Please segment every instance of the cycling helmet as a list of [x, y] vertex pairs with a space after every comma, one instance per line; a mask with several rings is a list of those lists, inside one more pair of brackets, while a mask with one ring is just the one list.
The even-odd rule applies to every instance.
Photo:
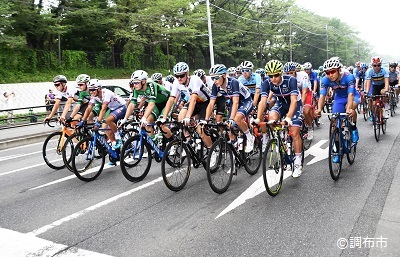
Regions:
[[248, 61], [243, 61], [245, 62], [242, 62], [240, 66], [243, 68], [241, 69], [249, 69], [253, 70], [254, 66], [252, 62]]
[[361, 64], [360, 60], [359, 62], [358, 60], [355, 64], [356, 67], [359, 67]]
[[319, 66], [318, 70], [321, 72], [322, 70], [323, 72], [323, 66]]
[[88, 88], [90, 90], [94, 90], [100, 88], [101, 88], [102, 84], [101, 83], [98, 79], [92, 79], [89, 81]]
[[206, 75], [204, 70], [202, 69], [198, 69], [194, 71], [193, 74], [194, 75], [199, 76], [197, 77], [201, 78], [205, 75]]
[[153, 75], [152, 73], [151, 79], [154, 81], [161, 81], [163, 76], [162, 75], [161, 73], [154, 73]]
[[368, 67], [367, 63], [361, 63], [360, 66], [362, 68], [368, 69]]
[[53, 83], [62, 82], [67, 83], [67, 78], [63, 75], [57, 75], [57, 76], [53, 78]]
[[389, 68], [390, 67], [396, 68], [398, 64], [394, 62], [390, 62], [389, 64]]
[[301, 64], [300, 64], [296, 62], [295, 63], [296, 71], [300, 71], [302, 68]]
[[86, 74], [81, 74], [77, 76], [76, 81], [78, 83], [85, 83], [90, 81], [90, 76]]
[[382, 59], [380, 57], [376, 56], [374, 57], [372, 57], [371, 60], [371, 64], [381, 64], [382, 63]]
[[354, 67], [353, 66], [349, 66], [347, 69], [350, 71], [353, 71], [354, 69]]
[[325, 71], [326, 71], [337, 68], [341, 68], [343, 66], [340, 61], [339, 57], [331, 57], [331, 58], [325, 61], [323, 65], [324, 72]]
[[216, 64], [210, 69], [209, 74], [212, 75], [225, 74], [227, 73], [227, 69], [225, 65], [221, 64]]
[[260, 74], [260, 76], [265, 76], [265, 74], [266, 74], [264, 69], [263, 68], [259, 68], [254, 72]]
[[235, 73], [236, 69], [235, 67], [229, 67], [228, 69], [228, 73], [231, 74]]
[[268, 75], [272, 74], [276, 74], [282, 72], [283, 66], [283, 65], [280, 61], [276, 60], [272, 60], [268, 61], [265, 67], [266, 72]]
[[303, 64], [303, 68], [306, 70], [307, 69], [312, 69], [312, 64], [309, 62], [307, 62]]
[[189, 66], [184, 62], [180, 62], [178, 63], [174, 66], [173, 71], [175, 75], [178, 74], [182, 73], [189, 72]]
[[138, 70], [134, 72], [131, 76], [131, 80], [136, 81], [140, 81], [146, 79], [148, 79], [148, 73], [145, 71], [142, 70]]
[[175, 79], [176, 78], [172, 75], [168, 75], [165, 80], [171, 83], [173, 83]]
[[296, 71], [296, 64], [293, 62], [288, 62], [283, 66], [283, 70], [286, 74], [287, 73], [291, 71]]

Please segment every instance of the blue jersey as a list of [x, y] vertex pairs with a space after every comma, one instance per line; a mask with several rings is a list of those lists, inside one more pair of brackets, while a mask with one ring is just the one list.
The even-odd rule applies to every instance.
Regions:
[[293, 95], [299, 96], [299, 93], [297, 83], [297, 79], [294, 77], [287, 75], [283, 75], [282, 83], [279, 85], [275, 85], [271, 82], [269, 80], [265, 81], [264, 82], [261, 87], [261, 96], [264, 97], [268, 97], [270, 91], [277, 97], [278, 101], [285, 102], [290, 102], [290, 96]]
[[222, 95], [223, 96], [227, 99], [231, 99], [232, 97], [237, 96], [239, 97], [239, 102], [242, 102], [246, 100], [251, 100], [251, 96], [248, 88], [246, 87], [241, 83], [237, 80], [233, 78], [227, 78], [227, 80], [226, 91], [220, 87], [219, 87], [214, 83], [212, 87], [211, 94], [211, 99], [216, 99], [218, 95]]
[[384, 78], [389, 78], [389, 71], [385, 68], [382, 67], [378, 72], [378, 73], [375, 72], [373, 68], [369, 68], [366, 72], [365, 79], [367, 80], [371, 80], [372, 87], [373, 86], [380, 86], [384, 85]]
[[322, 78], [321, 85], [321, 89], [320, 94], [326, 96], [327, 92], [327, 89], [330, 87], [334, 90], [335, 94], [335, 100], [338, 96], [338, 98], [346, 98], [347, 100], [348, 94], [350, 94], [351, 93], [355, 95], [355, 80], [354, 75], [348, 72], [345, 72], [339, 83], [332, 81], [327, 77]]
[[389, 72], [389, 81], [390, 85], [394, 86], [395, 85], [397, 84], [398, 80], [398, 72], [396, 71], [394, 72]]
[[250, 89], [250, 93], [254, 94], [256, 89], [261, 87], [261, 78], [260, 74], [256, 73], [252, 73], [249, 78], [250, 79], [247, 79], [242, 75], [237, 79], [245, 86]]

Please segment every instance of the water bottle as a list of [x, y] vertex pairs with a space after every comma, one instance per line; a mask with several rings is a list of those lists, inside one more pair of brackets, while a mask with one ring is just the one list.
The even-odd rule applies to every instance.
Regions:
[[240, 136], [238, 138], [237, 144], [238, 142], [238, 149], [239, 151], [242, 150], [243, 146], [243, 138], [244, 137]]
[[196, 146], [196, 150], [201, 150], [201, 139], [200, 138], [196, 138], [195, 140]]

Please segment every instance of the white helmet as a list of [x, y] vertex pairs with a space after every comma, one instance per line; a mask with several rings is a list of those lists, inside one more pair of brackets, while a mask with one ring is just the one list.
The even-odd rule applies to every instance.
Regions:
[[90, 76], [86, 74], [81, 74], [77, 76], [76, 81], [78, 83], [85, 83], [90, 81]]
[[153, 75], [152, 73], [151, 79], [154, 81], [161, 81], [163, 77], [161, 73], [154, 73]]
[[303, 68], [306, 69], [312, 69], [312, 64], [309, 62], [307, 62], [303, 64]]
[[90, 90], [97, 89], [102, 87], [102, 86], [101, 82], [97, 79], [92, 79], [89, 81], [88, 88]]
[[180, 62], [178, 63], [174, 66], [173, 71], [175, 75], [178, 74], [182, 73], [189, 72], [189, 66], [184, 62]]
[[146, 79], [148, 79], [148, 73], [146, 71], [142, 70], [138, 70], [134, 72], [131, 76], [131, 81], [140, 81]]
[[242, 66], [242, 69], [249, 69], [253, 70], [254, 66], [252, 62], [248, 61], [243, 61], [245, 62], [242, 62], [240, 66]]
[[331, 58], [325, 61], [323, 65], [323, 70], [326, 71], [337, 68], [342, 68], [343, 65], [341, 63], [339, 58], [337, 57], [331, 57]]

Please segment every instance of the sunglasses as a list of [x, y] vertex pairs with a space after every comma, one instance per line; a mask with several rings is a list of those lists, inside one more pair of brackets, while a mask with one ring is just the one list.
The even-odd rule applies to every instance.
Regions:
[[324, 72], [327, 74], [325, 75], [330, 75], [335, 74], [337, 70], [331, 70]]
[[97, 89], [92, 89], [94, 88], [88, 90], [91, 92], [97, 91]]
[[78, 84], [79, 87], [82, 86], [86, 85], [84, 84]]
[[371, 66], [376, 67], [381, 67], [381, 64], [374, 64]]
[[276, 73], [278, 74], [269, 74], [267, 75], [271, 78], [276, 78], [281, 76], [281, 73]]
[[222, 76], [214, 76], [210, 78], [213, 80], [220, 80], [218, 79]]
[[250, 69], [242, 69], [242, 72], [250, 72], [252, 70]]
[[290, 70], [289, 75], [295, 75], [296, 73], [296, 71], [291, 71]]
[[141, 84], [140, 83], [140, 81], [135, 81], [130, 83], [133, 85]]
[[54, 83], [55, 88], [56, 87], [58, 87], [62, 84], [60, 83]]
[[183, 78], [187, 75], [186, 74], [185, 72], [184, 74], [176, 75], [175, 76], [177, 79], [182, 78]]

